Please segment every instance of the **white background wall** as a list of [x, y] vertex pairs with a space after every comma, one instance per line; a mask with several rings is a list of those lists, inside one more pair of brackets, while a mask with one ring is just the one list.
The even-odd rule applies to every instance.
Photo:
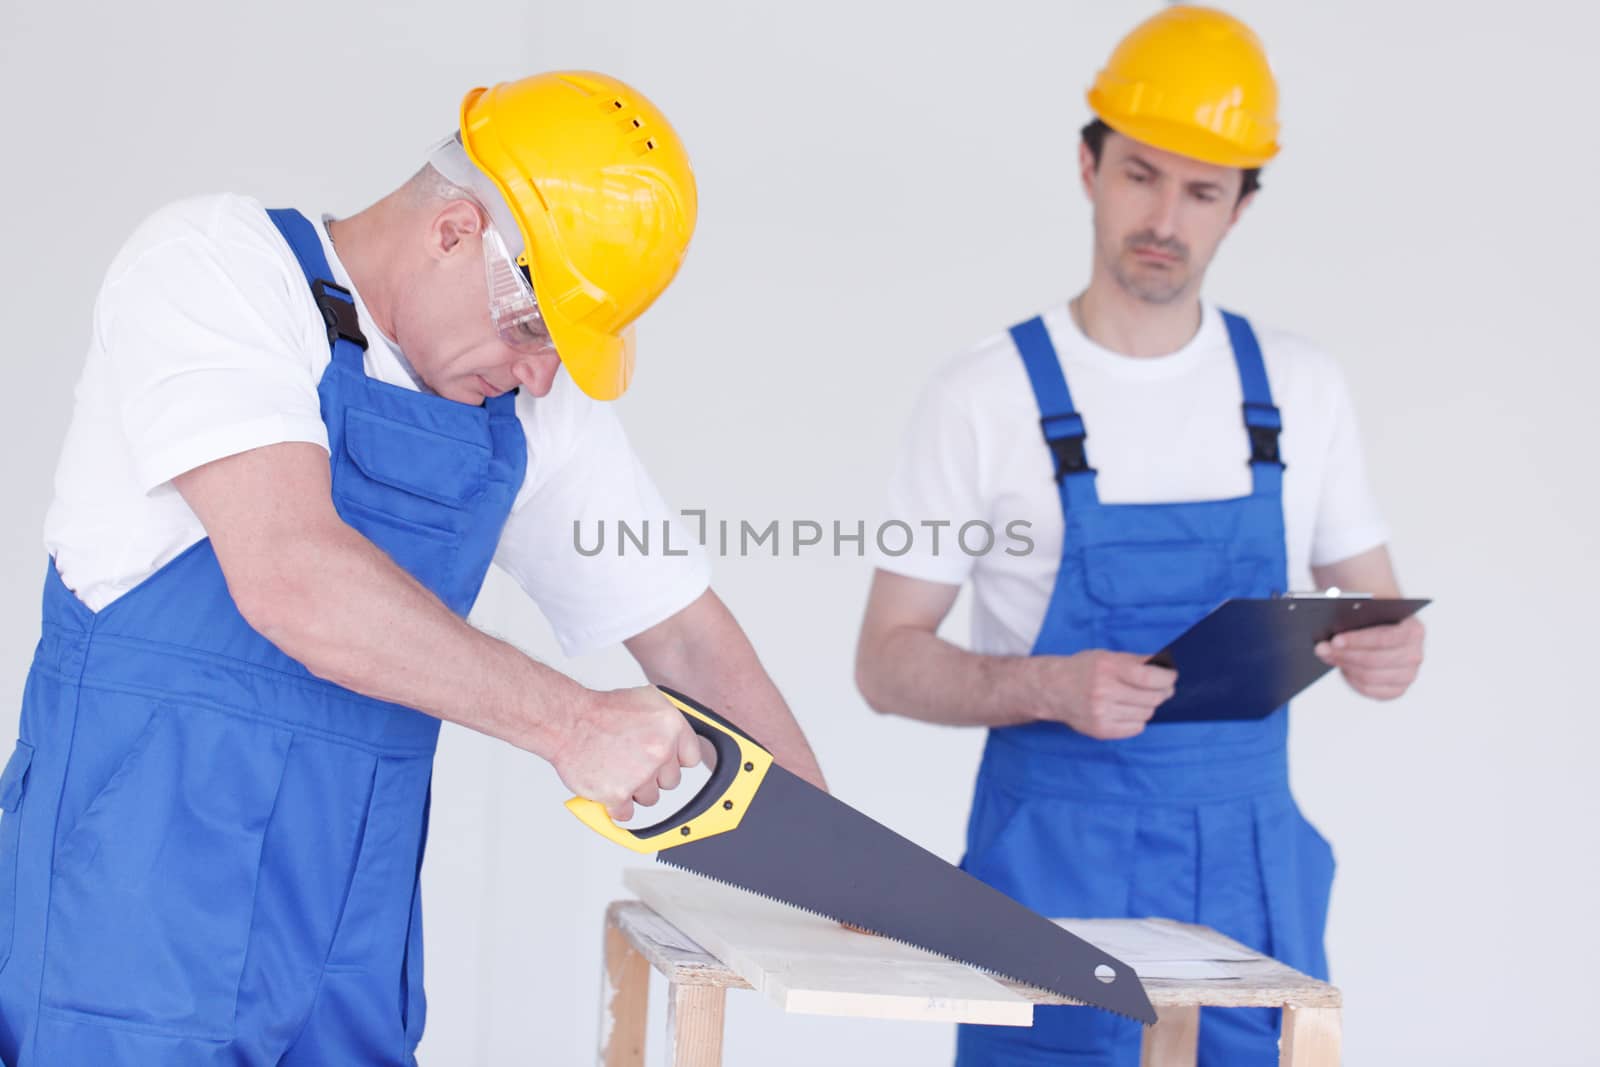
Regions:
[[[871, 519], [916, 388], [943, 356], [1077, 289], [1087, 274], [1088, 217], [1072, 171], [1083, 89], [1116, 39], [1155, 3], [562, 3], [48, 4], [0, 0], [3, 246], [0, 256], [0, 472], [7, 494], [0, 539], [0, 691], [18, 694], [36, 636], [41, 524], [101, 272], [136, 221], [169, 198], [219, 189], [343, 215], [408, 176], [469, 87], [557, 66], [593, 66], [635, 82], [661, 103], [690, 144], [701, 186], [701, 228], [681, 279], [643, 323], [641, 368], [623, 416], [670, 500], [732, 519]], [[1225, 247], [1208, 285], [1211, 297], [1318, 339], [1342, 358], [1364, 418], [1367, 445], [1406, 587], [1429, 596], [1430, 660], [1414, 692], [1400, 705], [1369, 706], [1330, 681], [1296, 709], [1293, 760], [1301, 803], [1334, 842], [1342, 860], [1329, 940], [1353, 1064], [1595, 1064], [1600, 1052], [1575, 1045], [1600, 994], [1594, 661], [1597, 349], [1592, 330], [1597, 226], [1590, 10], [1554, 0], [1510, 4], [1250, 3], [1232, 5], [1264, 36], [1282, 81], [1286, 146], [1256, 207]], [[586, 1063], [595, 1038], [601, 913], [628, 858], [570, 820], [555, 776], [535, 758], [447, 727], [438, 764], [426, 890], [432, 1013], [423, 1062], [454, 1065]], [[955, 859], [980, 737], [872, 717], [851, 686], [851, 651], [869, 574], [863, 561], [817, 556], [720, 561], [716, 579], [802, 718], [841, 797]], [[944, 1027], [787, 1017], [749, 993], [730, 998], [730, 1065], [944, 1063], [952, 1036]], [[536, 612], [500, 577], [479, 602], [479, 621], [596, 686], [638, 677], [624, 653], [564, 662]], [[0, 705], [0, 731], [14, 730], [16, 697]]]

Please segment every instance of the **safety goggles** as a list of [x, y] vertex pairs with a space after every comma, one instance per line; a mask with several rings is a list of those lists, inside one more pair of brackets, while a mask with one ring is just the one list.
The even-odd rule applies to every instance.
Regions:
[[491, 224], [483, 230], [483, 245], [491, 316], [501, 340], [513, 347], [527, 351], [554, 350], [554, 345], [539, 308], [528, 269], [512, 256], [498, 230]]

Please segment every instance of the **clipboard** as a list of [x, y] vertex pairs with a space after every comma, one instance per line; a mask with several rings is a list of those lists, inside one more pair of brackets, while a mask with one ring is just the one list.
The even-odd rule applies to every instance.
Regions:
[[1151, 724], [1253, 720], [1266, 717], [1333, 669], [1315, 656], [1315, 645], [1340, 633], [1403, 621], [1431, 602], [1427, 599], [1386, 599], [1318, 594], [1257, 599], [1239, 598], [1224, 602], [1150, 659], [1151, 663], [1177, 669], [1178, 679], [1174, 695], [1156, 709]]

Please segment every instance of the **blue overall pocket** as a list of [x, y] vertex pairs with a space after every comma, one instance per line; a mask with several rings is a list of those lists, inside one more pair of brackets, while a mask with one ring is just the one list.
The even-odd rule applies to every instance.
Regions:
[[[57, 842], [50, 895], [42, 999], [49, 1008], [181, 1037], [225, 1040], [232, 1036], [237, 996], [252, 924], [262, 843], [275, 804], [291, 738], [287, 730], [207, 709], [158, 704], [97, 793]], [[148, 704], [141, 698], [111, 696], [111, 706], [136, 715]], [[74, 747], [94, 743], [80, 731]]]
[[1258, 804], [1257, 841], [1267, 906], [1270, 942], [1266, 947], [1273, 957], [1309, 975], [1326, 980], [1328, 972], [1324, 941], [1326, 924], [1337, 865], [1333, 850], [1321, 833], [1307, 820], [1291, 798], [1274, 803]]
[[[353, 406], [344, 413], [344, 458], [336, 471], [335, 497], [340, 507], [354, 513], [346, 519], [361, 530], [364, 517], [410, 534], [451, 542], [456, 541], [470, 517], [469, 504], [483, 492], [492, 450], [484, 443], [463, 440]], [[372, 540], [380, 540], [373, 532], [363, 529]]]
[[1081, 558], [1086, 592], [1095, 609], [1097, 643], [1112, 650], [1148, 654], [1158, 651], [1230, 595], [1233, 562], [1224, 546], [1206, 543], [1126, 542], [1085, 545]]
[[34, 750], [28, 743], [19, 740], [0, 777], [0, 970], [4, 969], [12, 950], [16, 907], [16, 887], [21, 809], [26, 787], [26, 782]]

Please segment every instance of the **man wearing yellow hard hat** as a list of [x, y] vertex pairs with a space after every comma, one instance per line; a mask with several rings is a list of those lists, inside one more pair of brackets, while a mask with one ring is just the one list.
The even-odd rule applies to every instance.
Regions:
[[[923, 549], [880, 558], [859, 642], [857, 682], [874, 708], [923, 720], [989, 728], [969, 825], [964, 868], [1048, 916], [1169, 917], [1208, 925], [1313, 975], [1326, 976], [1323, 933], [1335, 863], [1329, 845], [1301, 815], [1287, 786], [1287, 708], [1255, 722], [1150, 723], [1154, 710], [1174, 692], [1175, 674], [1146, 660], [1214, 606], [1233, 596], [1272, 596], [1304, 582], [1395, 595], [1385, 528], [1367, 483], [1349, 396], [1337, 366], [1307, 340], [1252, 324], [1200, 297], [1205, 268], [1255, 195], [1261, 167], [1277, 154], [1277, 91], [1260, 42], [1243, 23], [1215, 9], [1174, 5], [1139, 25], [1118, 45], [1087, 96], [1095, 118], [1082, 132], [1079, 176], [1094, 213], [1091, 277], [1084, 291], [951, 360], [926, 388], [890, 491], [890, 513], [904, 521], [1024, 523], [1030, 549], [972, 555]], [[1138, 1064], [1138, 1026], [1098, 1011], [1040, 1009], [1031, 1029], [964, 1027], [957, 1040], [960, 1065]], [[1361, 694], [1394, 699], [1411, 685], [1421, 659], [1422, 629], [1415, 621], [1351, 634], [1317, 650]], [[1213, 1067], [1278, 1063], [1275, 1012], [1208, 1009], [1200, 1027], [1200, 1061]], [[974, 591], [972, 650], [942, 641], [936, 631], [968, 579]]]
[[800, 775], [822, 781], [804, 738], [734, 619], [712, 592], [701, 554], [577, 558], [568, 536], [579, 518], [667, 521], [669, 514], [606, 404], [629, 385], [634, 321], [674, 278], [696, 220], [696, 190], [682, 143], [663, 115], [633, 88], [600, 74], [543, 74], [467, 95], [458, 128], [403, 187], [349, 219], [267, 210], [245, 196], [204, 196], [163, 207], [134, 232], [105, 277], [48, 518], [42, 635], [27, 683], [18, 742], [0, 781], [0, 1011], [0, 1059], [11, 1067], [412, 1064], [424, 1019], [419, 891], [433, 753], [440, 719], [460, 723], [548, 759], [568, 787], [625, 819], [701, 759], [699, 743], [680, 713], [653, 687], [594, 692], [466, 623], [491, 562], [525, 587], [571, 653], [624, 641], [649, 678], [730, 708]]

